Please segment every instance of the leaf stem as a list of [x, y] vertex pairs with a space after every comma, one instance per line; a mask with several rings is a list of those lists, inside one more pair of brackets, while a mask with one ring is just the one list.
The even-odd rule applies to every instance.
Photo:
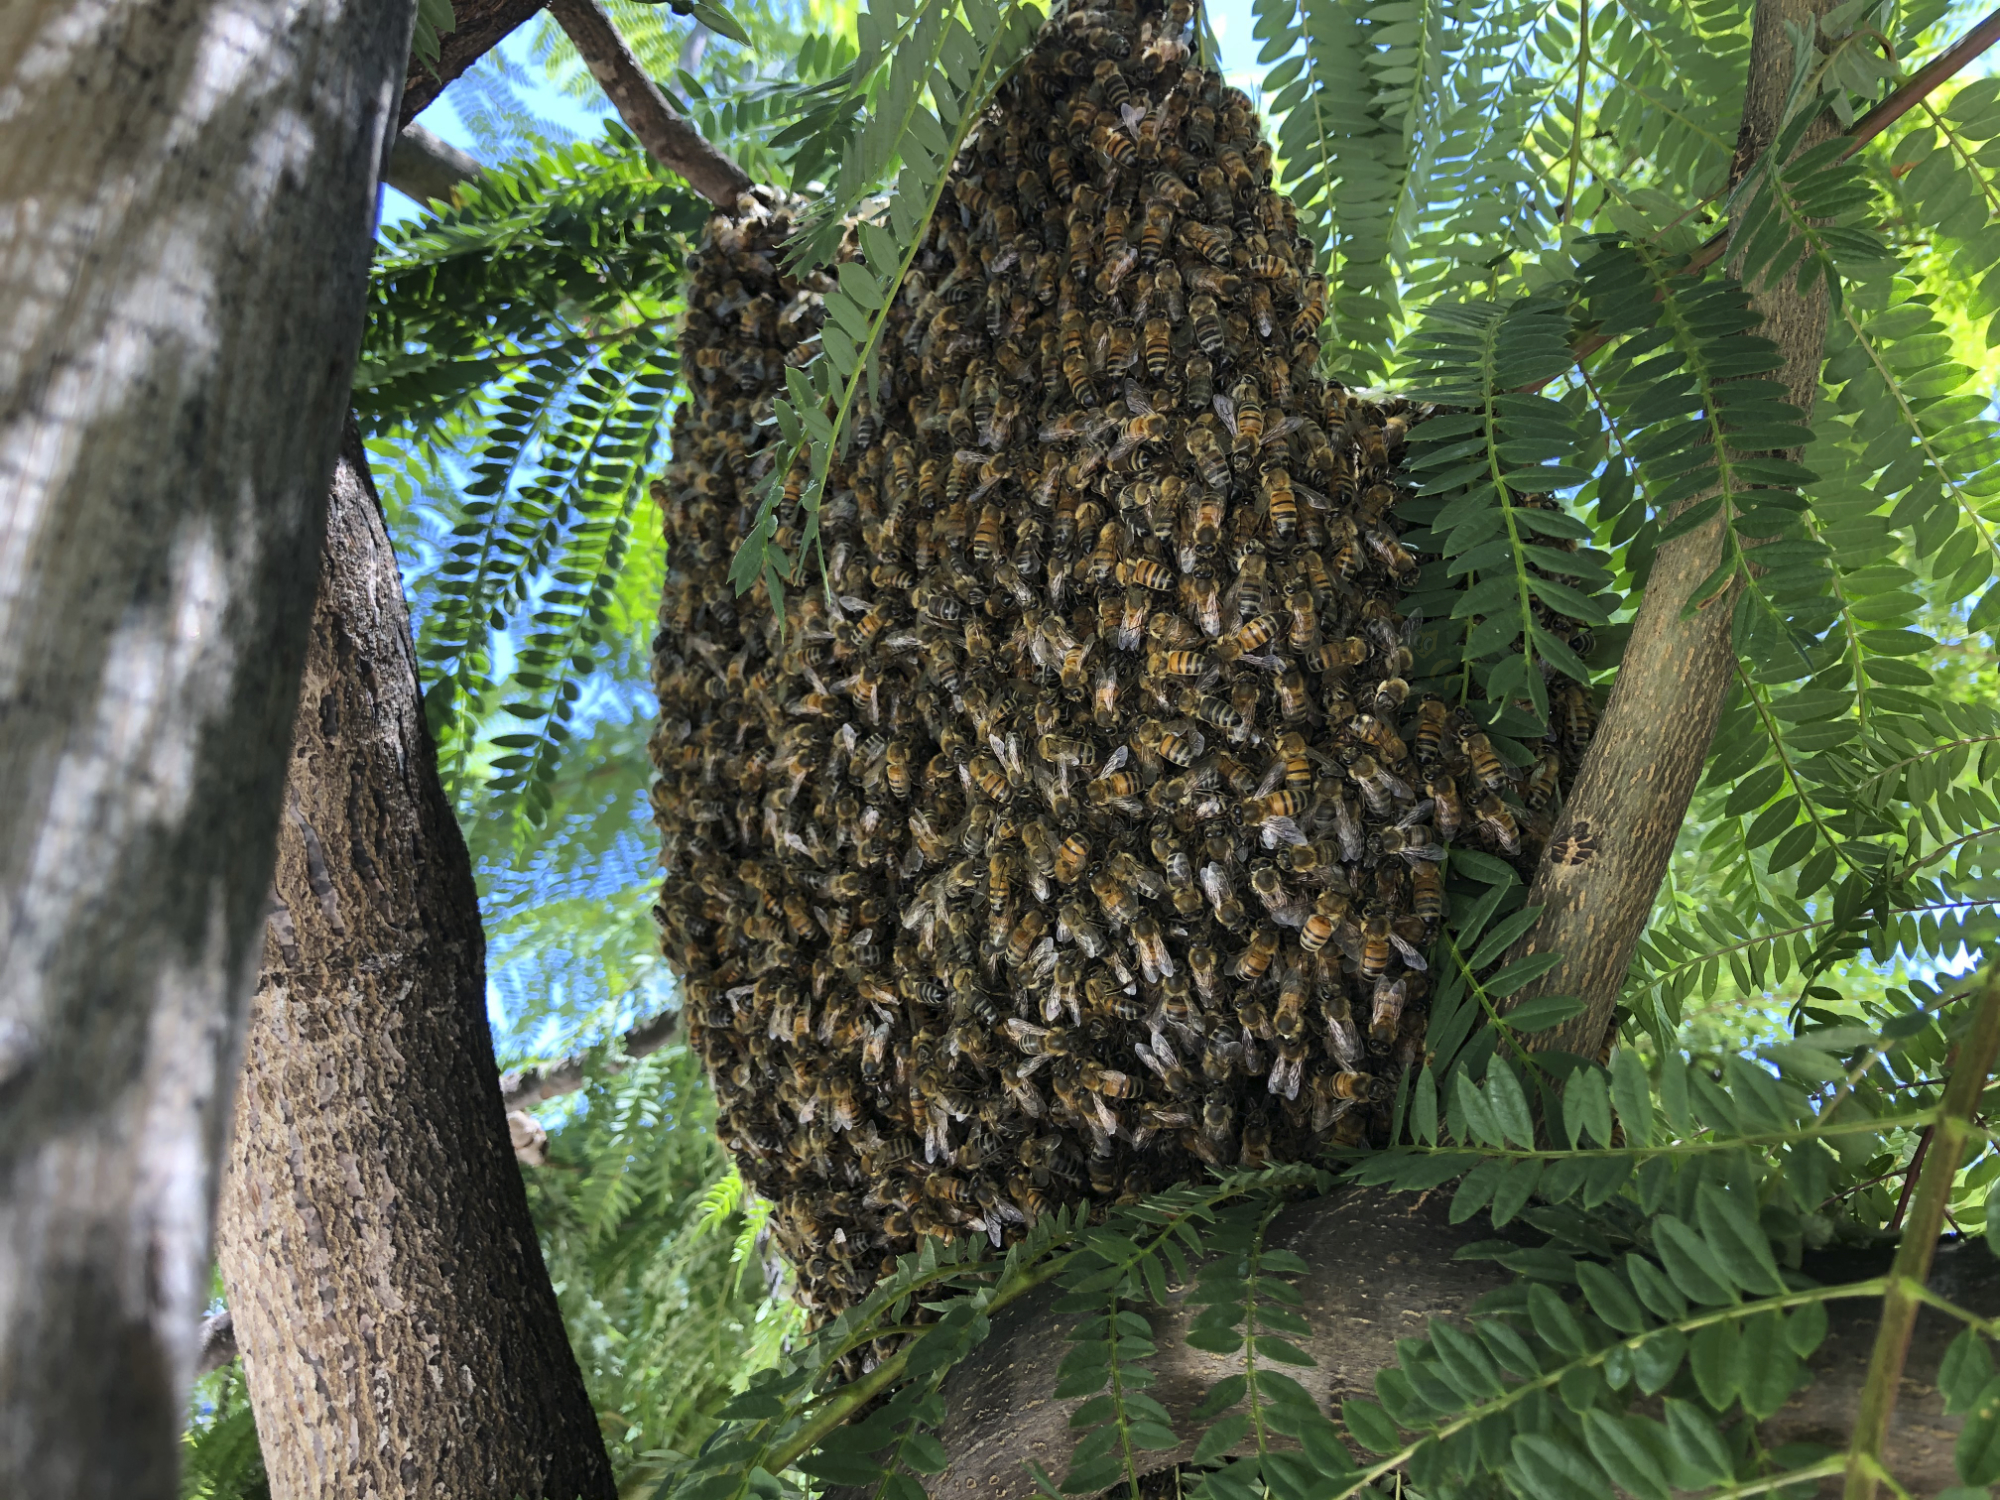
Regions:
[[1587, 82], [1590, 60], [1590, 34], [1591, 12], [1589, 0], [1580, 0], [1578, 54], [1576, 68], [1577, 76], [1566, 189], [1560, 223], [1569, 224], [1575, 211], [1578, 172], [1582, 151]]
[[1926, 1284], [1964, 1144], [1978, 1133], [1971, 1122], [2000, 1045], [2000, 964], [1989, 967], [1980, 1001], [1939, 1108], [1930, 1150], [1884, 1297], [1880, 1324], [1848, 1452], [1844, 1500], [1872, 1500], [1883, 1477], [1882, 1456], [1921, 1299], [1910, 1290]]

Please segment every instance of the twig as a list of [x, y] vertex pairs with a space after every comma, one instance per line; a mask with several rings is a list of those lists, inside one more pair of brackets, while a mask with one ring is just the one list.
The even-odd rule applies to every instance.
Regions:
[[2000, 963], [1988, 968], [1981, 1004], [1959, 1049], [1959, 1060], [1948, 1084], [1928, 1140], [1928, 1160], [1918, 1181], [1910, 1215], [1889, 1279], [1876, 1340], [1848, 1453], [1844, 1500], [1874, 1500], [1879, 1479], [1886, 1477], [1882, 1455], [1923, 1290], [1945, 1218], [1954, 1177], [1966, 1141], [1975, 1133], [1971, 1121], [2000, 1046]]
[[598, 0], [553, 0], [548, 8], [627, 125], [659, 164], [681, 175], [695, 190], [725, 212], [734, 212], [740, 195], [753, 186], [747, 174], [707, 140], [668, 101], [659, 87], [645, 72]]
[[1904, 1173], [1904, 1184], [1894, 1213], [1887, 1227], [1892, 1233], [1900, 1229], [1910, 1200], [1921, 1174], [1924, 1159], [1934, 1135], [1935, 1126], [1927, 1126], [1920, 1136], [1918, 1144]]
[[[585, 1057], [573, 1054], [545, 1068], [506, 1073], [501, 1079], [504, 1108], [509, 1111], [526, 1110], [543, 1101], [580, 1090], [585, 1086]], [[640, 1024], [622, 1038], [622, 1051], [628, 1059], [639, 1059], [668, 1046], [676, 1038], [681, 1012], [673, 1009]], [[624, 1063], [615, 1061], [605, 1064], [601, 1071], [609, 1075], [624, 1071]]]

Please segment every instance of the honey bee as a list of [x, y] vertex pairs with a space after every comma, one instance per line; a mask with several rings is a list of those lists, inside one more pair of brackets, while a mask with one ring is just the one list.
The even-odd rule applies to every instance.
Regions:
[[1544, 751], [1529, 770], [1522, 789], [1522, 797], [1531, 813], [1546, 813], [1552, 808], [1558, 795], [1561, 764], [1559, 756], [1552, 751]]
[[1117, 581], [1122, 585], [1137, 585], [1157, 591], [1167, 591], [1175, 588], [1176, 580], [1173, 571], [1156, 560], [1145, 558], [1122, 559], [1117, 568]]
[[1491, 841], [1508, 854], [1520, 854], [1520, 833], [1519, 826], [1511, 810], [1497, 794], [1489, 790], [1475, 802], [1472, 811], [1481, 829]]
[[1318, 637], [1318, 617], [1312, 589], [1303, 578], [1295, 578], [1285, 587], [1284, 604], [1290, 620], [1288, 642], [1296, 651], [1307, 651]]
[[1325, 642], [1308, 655], [1308, 659], [1316, 670], [1323, 672], [1339, 672], [1368, 660], [1372, 650], [1366, 641], [1358, 637], [1349, 636], [1338, 640]]
[[1420, 863], [1411, 870], [1412, 913], [1431, 928], [1443, 920], [1446, 900], [1441, 869], [1434, 863]]
[[1281, 542], [1289, 542], [1298, 530], [1298, 510], [1296, 494], [1289, 474], [1280, 467], [1263, 475], [1262, 488], [1273, 534]]
[[[1212, 862], [1203, 866], [1198, 877], [1202, 889], [1214, 910], [1217, 923], [1233, 931], [1242, 928], [1248, 921], [1247, 912], [1236, 896], [1233, 883], [1226, 869], [1220, 863]], [[1200, 976], [1197, 968], [1197, 982]]]
[[1259, 923], [1253, 931], [1249, 942], [1234, 962], [1231, 972], [1236, 979], [1244, 981], [1262, 980], [1279, 950], [1279, 940], [1276, 929], [1269, 924]]
[[[1197, 411], [1207, 411], [1211, 406], [1214, 398], [1213, 377], [1213, 364], [1206, 354], [1195, 354], [1188, 359], [1183, 369], [1183, 403], [1187, 408]], [[1218, 323], [1218, 345], [1220, 338]]]
[[1348, 730], [1357, 739], [1368, 746], [1385, 761], [1399, 763], [1408, 757], [1407, 747], [1388, 720], [1373, 714], [1356, 715], [1349, 721]]
[[1552, 709], [1562, 754], [1566, 765], [1578, 765], [1594, 736], [1597, 723], [1597, 711], [1589, 687], [1572, 680], [1564, 679], [1553, 695]]
[[1226, 493], [1231, 482], [1231, 473], [1220, 443], [1215, 434], [1205, 427], [1195, 425], [1184, 434], [1185, 445], [1204, 482], [1211, 490]]
[[1062, 363], [1062, 370], [1073, 398], [1082, 406], [1094, 407], [1100, 404], [1096, 388], [1092, 381], [1088, 358], [1080, 351], [1065, 354]]
[[1462, 735], [1461, 744], [1463, 751], [1470, 763], [1474, 777], [1481, 788], [1489, 793], [1512, 787], [1512, 776], [1509, 768], [1499, 757], [1487, 735], [1475, 732]]
[[1152, 596], [1144, 586], [1134, 583], [1125, 589], [1114, 635], [1114, 644], [1122, 651], [1135, 651], [1143, 640], [1147, 617], [1152, 607]]
[[1079, 833], [1072, 833], [1062, 843], [1056, 851], [1052, 874], [1059, 883], [1065, 885], [1073, 884], [1082, 874], [1090, 858], [1091, 848], [1089, 841]]
[[1327, 282], [1324, 276], [1316, 275], [1305, 280], [1302, 302], [1292, 321], [1291, 329], [1295, 337], [1316, 338], [1326, 315]]
[[[1206, 291], [1192, 296], [1188, 299], [1188, 310], [1196, 343], [1205, 355], [1214, 356], [1223, 351], [1225, 338], [1217, 300]], [[1190, 227], [1199, 227], [1184, 225], [1181, 232], [1185, 238]]]
[[1382, 767], [1372, 755], [1361, 754], [1348, 766], [1348, 775], [1356, 785], [1370, 812], [1378, 817], [1387, 817], [1392, 813], [1397, 801], [1409, 802], [1414, 795], [1408, 784]]
[[1185, 731], [1169, 731], [1161, 737], [1157, 751], [1162, 757], [1176, 765], [1184, 767], [1191, 765], [1201, 756], [1205, 747], [1204, 738], [1198, 729], [1190, 727]]
[[1259, 650], [1279, 634], [1279, 622], [1274, 614], [1262, 613], [1242, 622], [1233, 632], [1219, 640], [1212, 649], [1216, 660], [1225, 665], [1236, 660], [1247, 653]]

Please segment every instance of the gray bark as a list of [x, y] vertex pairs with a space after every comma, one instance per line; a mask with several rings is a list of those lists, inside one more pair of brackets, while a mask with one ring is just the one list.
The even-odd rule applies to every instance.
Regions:
[[326, 550], [298, 711], [264, 964], [245, 1047], [217, 1244], [274, 1500], [459, 1500], [463, 1497], [610, 1500], [613, 1476], [540, 1252], [503, 1115], [486, 1011], [483, 937], [470, 860], [436, 769], [397, 566], [367, 474], [358, 434], [351, 426], [329, 497]]
[[[1482, 1218], [1456, 1227], [1447, 1222], [1448, 1193], [1421, 1199], [1379, 1190], [1350, 1190], [1286, 1210], [1274, 1224], [1270, 1243], [1301, 1255], [1310, 1271], [1297, 1279], [1313, 1335], [1296, 1341], [1318, 1361], [1314, 1368], [1288, 1369], [1337, 1420], [1339, 1402], [1356, 1395], [1372, 1397], [1374, 1372], [1395, 1362], [1397, 1338], [1423, 1337], [1427, 1320], [1461, 1318], [1483, 1294], [1512, 1279], [1492, 1263], [1453, 1261], [1457, 1248], [1493, 1234]], [[946, 1418], [939, 1435], [952, 1461], [948, 1470], [925, 1481], [930, 1495], [956, 1500], [1026, 1500], [1036, 1492], [1025, 1464], [1033, 1459], [1060, 1480], [1077, 1435], [1066, 1424], [1083, 1399], [1052, 1399], [1072, 1317], [1054, 1314], [1055, 1289], [1047, 1287], [996, 1315], [992, 1335], [945, 1381]], [[1879, 1298], [1829, 1303], [1830, 1335], [1808, 1363], [1815, 1379], [1759, 1430], [1766, 1447], [1805, 1440], [1841, 1446], [1856, 1409], [1873, 1341]], [[1930, 1494], [1955, 1483], [1951, 1448], [1963, 1419], [1944, 1417], [1936, 1378], [1942, 1354], [1961, 1326], [1927, 1309], [1917, 1327], [1892, 1428], [1888, 1462], [1911, 1494]], [[1146, 1473], [1187, 1461], [1202, 1428], [1189, 1418], [1210, 1384], [1231, 1370], [1220, 1358], [1186, 1347], [1191, 1315], [1175, 1293], [1173, 1306], [1148, 1312], [1160, 1353], [1150, 1362], [1160, 1379], [1149, 1392], [1165, 1405], [1188, 1441], [1176, 1450], [1143, 1454]], [[2000, 1263], [1981, 1242], [1950, 1244], [1939, 1251], [1929, 1285], [1984, 1317], [2000, 1314]], [[1809, 1256], [1804, 1270], [1824, 1284], [1864, 1279], [1887, 1271], [1889, 1251]]]
[[402, 129], [395, 141], [385, 175], [385, 183], [420, 203], [436, 200], [453, 202], [456, 188], [478, 178], [484, 169], [476, 159], [414, 121]]
[[12, 0], [0, 29], [0, 788], [0, 1331], [0, 1495], [147, 1500], [174, 1494], [179, 1432], [208, 1282], [211, 1214], [243, 1004], [253, 984], [325, 494], [358, 340], [377, 178], [408, 52], [410, 0]]

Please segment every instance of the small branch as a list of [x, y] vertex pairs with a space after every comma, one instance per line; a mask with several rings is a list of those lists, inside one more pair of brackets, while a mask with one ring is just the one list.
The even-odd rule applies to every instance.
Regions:
[[1900, 1230], [1913, 1192], [1920, 1178], [1924, 1160], [1935, 1132], [1935, 1126], [1929, 1126], [1922, 1132], [1918, 1144], [1904, 1173], [1905, 1181], [1894, 1213], [1887, 1227], [1891, 1233]]
[[[504, 1108], [510, 1112], [526, 1110], [545, 1100], [581, 1090], [585, 1083], [585, 1059], [575, 1054], [545, 1068], [509, 1072], [500, 1078]], [[642, 1023], [624, 1036], [621, 1047], [626, 1058], [637, 1059], [661, 1050], [674, 1041], [678, 1031], [680, 1012], [673, 1009]], [[610, 1075], [623, 1071], [623, 1063], [614, 1061], [605, 1065], [602, 1071]]]
[[548, 8], [625, 122], [659, 164], [680, 175], [699, 193], [725, 212], [735, 212], [739, 196], [753, 185], [748, 175], [705, 139], [669, 102], [655, 82], [647, 75], [598, 0], [554, 0]]
[[476, 159], [414, 121], [402, 129], [393, 146], [384, 182], [419, 203], [434, 201], [454, 203], [456, 189], [481, 177], [484, 169]]
[[1850, 144], [1842, 159], [1851, 156], [1943, 83], [1962, 70], [2000, 39], [2000, 10], [1980, 22], [1953, 46], [1910, 77], [1887, 98], [1865, 114], [1848, 132]]
[[1883, 1456], [1911, 1339], [1963, 1149], [1974, 1130], [1971, 1123], [2000, 1046], [2000, 963], [1988, 968], [1982, 1002], [1959, 1049], [1958, 1061], [1939, 1107], [1939, 1117], [1926, 1141], [1929, 1159], [1919, 1180], [1912, 1211], [1895, 1259], [1848, 1453], [1844, 1500], [1874, 1500], [1879, 1479], [1884, 1477]]

